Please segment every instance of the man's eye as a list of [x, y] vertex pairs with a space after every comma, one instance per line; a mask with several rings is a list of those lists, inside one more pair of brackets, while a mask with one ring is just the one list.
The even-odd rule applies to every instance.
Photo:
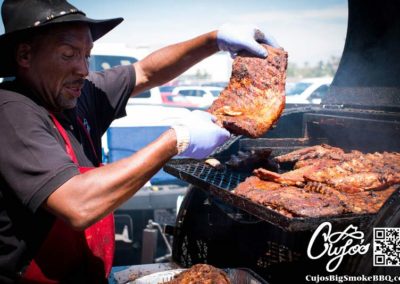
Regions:
[[63, 53], [63, 57], [68, 58], [72, 58], [74, 55], [74, 53]]

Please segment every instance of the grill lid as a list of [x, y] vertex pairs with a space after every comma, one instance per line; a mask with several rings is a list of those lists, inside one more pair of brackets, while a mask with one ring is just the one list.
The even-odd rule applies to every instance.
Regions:
[[373, 0], [348, 0], [348, 6], [349, 10], [346, 40], [341, 60], [328, 94], [322, 103], [325, 104], [365, 106], [400, 107], [400, 82], [399, 78], [400, 70], [400, 1], [386, 0], [377, 1]]

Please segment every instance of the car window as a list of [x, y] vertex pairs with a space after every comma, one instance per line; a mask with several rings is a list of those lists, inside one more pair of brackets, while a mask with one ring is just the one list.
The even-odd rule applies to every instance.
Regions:
[[218, 97], [220, 94], [222, 90], [214, 90], [210, 91], [214, 97]]
[[138, 61], [137, 60], [137, 59], [133, 57], [122, 56], [102, 55], [91, 55], [89, 61], [89, 66], [90, 70], [95, 71], [99, 71], [111, 68], [111, 67], [121, 65], [128, 65]]
[[192, 91], [193, 90], [181, 90], [177, 93], [183, 96], [193, 96]]
[[301, 94], [301, 93], [311, 85], [311, 83], [302, 82], [299, 82], [295, 83], [290, 83], [286, 84], [286, 96], [297, 95]]
[[197, 90], [196, 95], [196, 97], [202, 97], [207, 94], [206, 93], [204, 90]]
[[151, 97], [151, 93], [148, 89], [147, 91], [145, 91], [137, 95], [135, 95], [135, 98], [149, 98]]
[[172, 92], [172, 90], [176, 87], [174, 86], [161, 86], [159, 88], [161, 93], [162, 92]]
[[311, 95], [310, 98], [314, 99], [318, 98], [322, 98], [327, 94], [329, 87], [329, 85], [325, 85], [327, 84], [323, 85], [322, 85], [315, 90]]

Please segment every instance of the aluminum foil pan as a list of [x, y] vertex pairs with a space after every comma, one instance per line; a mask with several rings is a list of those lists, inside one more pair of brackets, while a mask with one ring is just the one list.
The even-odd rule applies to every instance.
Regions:
[[[249, 269], [243, 268], [226, 268], [228, 269], [221, 269], [226, 272], [232, 284], [269, 284], [255, 273]], [[173, 269], [175, 270], [170, 270], [159, 272], [153, 273], [149, 275], [144, 276], [133, 281], [126, 283], [129, 284], [161, 284], [166, 282], [172, 280], [174, 276], [185, 270], [186, 269]]]
[[174, 276], [185, 270], [186, 269], [173, 269], [175, 270], [170, 270], [159, 272], [153, 273], [149, 275], [144, 276], [137, 279], [127, 283], [130, 284], [155, 284], [155, 283], [159, 284], [164, 283], [173, 279]]

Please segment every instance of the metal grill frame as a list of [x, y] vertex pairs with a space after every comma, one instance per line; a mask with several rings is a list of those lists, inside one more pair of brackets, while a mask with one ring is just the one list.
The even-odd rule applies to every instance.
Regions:
[[328, 221], [333, 225], [338, 224], [338, 225], [357, 224], [362, 228], [367, 227], [377, 214], [343, 214], [339, 216], [309, 217], [287, 217], [265, 206], [255, 203], [250, 200], [232, 193], [232, 190], [249, 175], [238, 173], [228, 169], [218, 170], [206, 164], [202, 161], [190, 159], [175, 159], [167, 163], [164, 168], [166, 172], [198, 187], [210, 193], [218, 199], [224, 202], [283, 229], [290, 232], [315, 230], [321, 223]]

